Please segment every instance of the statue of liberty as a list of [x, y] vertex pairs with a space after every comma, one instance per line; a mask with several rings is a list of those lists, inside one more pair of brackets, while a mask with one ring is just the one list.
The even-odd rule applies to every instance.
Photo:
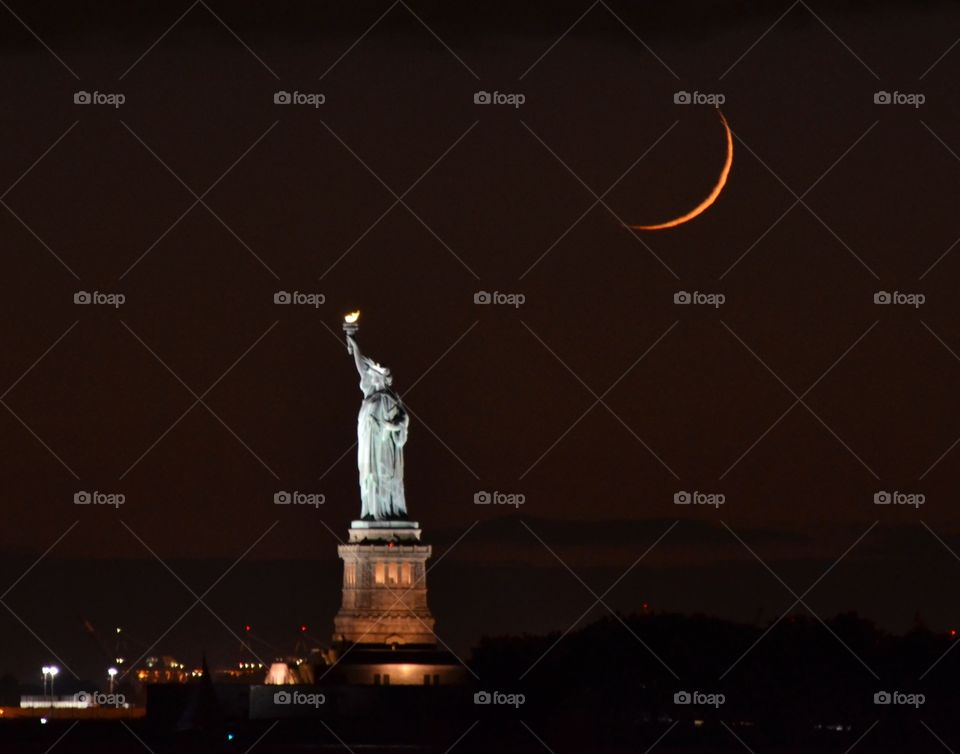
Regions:
[[404, 520], [407, 516], [403, 483], [404, 458], [403, 449], [408, 435], [409, 417], [396, 393], [392, 389], [392, 376], [390, 370], [362, 354], [353, 336], [357, 329], [348, 330], [345, 326], [348, 353], [353, 355], [360, 378], [360, 388], [364, 397], [358, 417], [358, 464], [361, 501], [361, 518], [365, 520]]

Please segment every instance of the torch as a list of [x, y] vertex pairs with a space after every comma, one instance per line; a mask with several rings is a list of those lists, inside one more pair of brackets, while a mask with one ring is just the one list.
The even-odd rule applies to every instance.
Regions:
[[[358, 319], [360, 315], [360, 311], [356, 310], [345, 315], [342, 324], [343, 330], [348, 337], [351, 337], [355, 336], [359, 329]], [[350, 350], [350, 345], [348, 340], [348, 353]]]

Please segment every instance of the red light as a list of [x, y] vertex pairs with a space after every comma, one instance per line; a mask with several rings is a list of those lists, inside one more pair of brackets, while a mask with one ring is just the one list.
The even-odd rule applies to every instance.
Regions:
[[248, 623], [246, 626], [245, 624], [245, 630], [246, 632], [250, 632], [251, 631], [251, 627]]
[[955, 629], [950, 629], [949, 631], [949, 635], [952, 637], [956, 637], [957, 635], [957, 630]]
[[300, 629], [301, 633], [305, 633], [307, 631], [307, 627], [306, 624], [301, 624]]

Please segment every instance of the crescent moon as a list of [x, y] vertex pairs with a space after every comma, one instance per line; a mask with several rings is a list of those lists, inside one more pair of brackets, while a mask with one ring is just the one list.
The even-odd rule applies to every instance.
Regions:
[[732, 132], [726, 119], [722, 112], [716, 109], [726, 133], [727, 155], [717, 183], [709, 194], [699, 205], [680, 217], [661, 223], [653, 225], [627, 225], [630, 229], [650, 231], [672, 228], [686, 223], [700, 215], [713, 205], [725, 187], [732, 167], [734, 148]]

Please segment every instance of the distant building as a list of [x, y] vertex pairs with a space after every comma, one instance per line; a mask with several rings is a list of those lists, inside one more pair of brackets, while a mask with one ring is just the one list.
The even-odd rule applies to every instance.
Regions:
[[428, 686], [460, 684], [464, 681], [465, 669], [451, 653], [425, 647], [390, 648], [386, 647], [355, 649], [342, 657], [335, 670], [341, 680], [349, 684], [392, 686], [405, 685], [424, 685]]
[[151, 656], [146, 659], [142, 668], [138, 669], [135, 674], [138, 681], [145, 684], [166, 683], [186, 683], [197, 679], [203, 675], [202, 670], [198, 668], [188, 669], [184, 664], [169, 656]]

